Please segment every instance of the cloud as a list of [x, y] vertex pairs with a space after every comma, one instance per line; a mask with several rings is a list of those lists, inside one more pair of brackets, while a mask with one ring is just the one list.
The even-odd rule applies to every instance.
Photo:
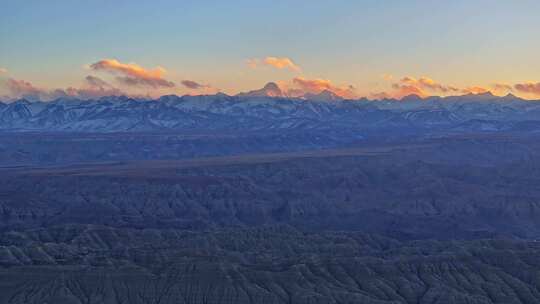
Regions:
[[208, 88], [209, 86], [210, 85], [201, 84], [195, 81], [189, 80], [184, 80], [180, 83], [182, 83], [182, 85], [189, 89], [197, 89]]
[[513, 91], [513, 89], [512, 85], [504, 83], [496, 83], [492, 85], [492, 88], [497, 91], [503, 91], [507, 92], [509, 91]]
[[460, 90], [455, 87], [441, 84], [428, 77], [423, 77], [416, 79], [412, 77], [406, 76], [399, 81], [406, 86], [413, 86], [421, 90], [426, 90], [434, 92], [442, 93], [457, 92]]
[[289, 82], [280, 82], [279, 85], [282, 90], [285, 91], [288, 96], [294, 97], [298, 97], [302, 96], [306, 94], [318, 94], [325, 90], [333, 93], [341, 97], [346, 98], [353, 98], [357, 97], [356, 94], [355, 89], [352, 85], [346, 86], [341, 86], [333, 84], [330, 80], [322, 79], [308, 79], [301, 77], [295, 77]]
[[255, 69], [259, 66], [259, 64], [260, 60], [258, 59], [248, 59], [247, 58], [246, 63], [250, 68]]
[[300, 67], [294, 63], [291, 59], [284, 57], [280, 58], [274, 57], [266, 57], [263, 62], [267, 65], [272, 66], [279, 69], [289, 69], [293, 71], [297, 72], [301, 71]]
[[302, 77], [296, 77], [293, 79], [293, 83], [299, 87], [301, 89], [302, 89], [307, 92], [314, 93], [318, 93], [324, 90], [327, 90], [332, 89], [333, 85], [332, 85], [331, 81], [323, 79], [306, 79]]
[[163, 78], [163, 75], [167, 72], [163, 67], [158, 67], [153, 70], [147, 70], [134, 63], [130, 63], [128, 64], [119, 62], [115, 59], [104, 59], [88, 66], [90, 69], [96, 71], [104, 71], [112, 74], [121, 75], [116, 77], [117, 80], [123, 84], [129, 86], [144, 86], [154, 88], [169, 88], [176, 87], [174, 83]]
[[417, 95], [423, 98], [430, 96], [437, 95], [445, 96], [472, 93], [476, 94], [488, 92], [490, 90], [480, 87], [470, 87], [462, 89], [454, 86], [440, 83], [428, 77], [415, 78], [410, 76], [405, 76], [398, 81], [392, 84], [390, 92], [382, 92], [371, 94], [371, 98], [379, 99], [392, 98], [400, 99], [410, 95]]
[[469, 94], [480, 94], [490, 92], [490, 89], [478, 86], [470, 86], [472, 87], [468, 87], [461, 90], [462, 93]]
[[12, 78], [8, 78], [5, 84], [10, 93], [10, 95], [17, 98], [21, 98], [40, 99], [40, 96], [45, 93], [45, 91], [36, 87], [28, 81], [21, 80], [17, 80]]
[[423, 89], [415, 85], [412, 85], [396, 83], [392, 85], [394, 92], [387, 94], [389, 96], [400, 99], [407, 96], [411, 95], [415, 95], [419, 96], [423, 98], [428, 96], [429, 94]]
[[534, 83], [536, 82], [526, 82], [524, 83], [519, 83], [514, 85], [514, 89], [519, 92], [527, 94], [538, 95], [540, 95], [540, 82]]
[[385, 74], [381, 75], [382, 79], [386, 80], [384, 81], [390, 81], [394, 79], [392, 78], [394, 78], [392, 74]]
[[0, 68], [0, 74], [7, 74], [8, 73], [8, 69], [1, 67]]
[[107, 96], [114, 96], [127, 95], [126, 93], [115, 87], [103, 80], [99, 78], [94, 76], [89, 75], [85, 77], [85, 82], [81, 88], [76, 88], [70, 87], [65, 90], [67, 96], [75, 97], [85, 99], [93, 99], [102, 97]]
[[89, 86], [96, 87], [110, 87], [111, 85], [105, 81], [97, 77], [91, 75], [87, 75], [89, 76], [86, 76], [85, 80]]
[[505, 95], [509, 93], [514, 91], [514, 89], [512, 85], [511, 84], [503, 83], [495, 83], [491, 85], [490, 86], [489, 92], [490, 91], [496, 95], [501, 95], [499, 96]]
[[108, 96], [112, 96], [129, 95], [124, 92], [117, 88], [116, 88], [99, 78], [94, 76], [87, 76], [82, 86], [78, 88], [73, 87], [69, 87], [65, 89], [55, 89], [49, 90], [37, 87], [25, 80], [18, 80], [10, 78], [6, 81], [5, 85], [10, 93], [10, 97], [16, 99], [23, 98], [31, 100], [40, 100], [44, 101], [53, 100], [59, 98], [70, 97], [84, 99], [93, 99]]
[[393, 98], [395, 97], [386, 92], [376, 92], [378, 93], [373, 93], [369, 94], [369, 98], [372, 99], [376, 100], [389, 99]]
[[436, 82], [430, 78], [422, 77], [419, 79], [410, 76], [406, 76], [391, 85], [392, 91], [390, 92], [382, 92], [371, 94], [371, 98], [381, 99], [388, 98], [395, 98], [400, 99], [406, 96], [413, 95], [417, 95], [421, 97], [426, 97], [430, 94], [426, 91], [438, 91], [445, 92], [454, 89], [443, 85]]
[[263, 59], [248, 59], [246, 62], [247, 65], [252, 68], [257, 68], [261, 66], [265, 66], [280, 69], [287, 69], [294, 72], [301, 72], [301, 68], [296, 64], [289, 58], [285, 57], [267, 57]]

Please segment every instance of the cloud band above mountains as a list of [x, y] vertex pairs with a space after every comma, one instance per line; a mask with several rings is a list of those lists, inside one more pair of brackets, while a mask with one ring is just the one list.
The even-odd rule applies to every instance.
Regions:
[[116, 80], [128, 86], [147, 86], [153, 88], [161, 88], [159, 87], [170, 88], [175, 87], [175, 84], [171, 81], [164, 79], [163, 77], [166, 71], [163, 67], [158, 67], [152, 70], [145, 69], [134, 63], [122, 63], [115, 59], [104, 59], [90, 65], [90, 69], [94, 71], [103, 71], [117, 75]]
[[[370, 97], [375, 99], [390, 98], [395, 98], [399, 99], [409, 95], [416, 95], [423, 97], [438, 95], [442, 96], [472, 94], [480, 94], [490, 92], [497, 95], [504, 95], [510, 93], [520, 93], [525, 96], [533, 98], [540, 96], [540, 83], [531, 82], [519, 83], [513, 85], [504, 83], [495, 83], [486, 87], [482, 86], [472, 86], [461, 88], [440, 83], [430, 78], [426, 77], [415, 78], [410, 76], [405, 76], [398, 81], [391, 84], [391, 90], [372, 94]], [[384, 77], [385, 80], [390, 81], [393, 77]]]
[[114, 96], [127, 95], [127, 93], [122, 91], [119, 89], [114, 87], [98, 77], [88, 75], [85, 79], [83, 85], [79, 88], [69, 87], [65, 89], [56, 89], [50, 90], [37, 87], [25, 80], [18, 80], [11, 78], [7, 79], [5, 85], [10, 93], [12, 98], [25, 98], [31, 100], [51, 100], [59, 98], [69, 97], [85, 99], [93, 99], [108, 96]]
[[[2, 99], [13, 99], [25, 97], [32, 99], [48, 100], [63, 97], [73, 97], [89, 99], [112, 95], [124, 95], [134, 97], [155, 97], [167, 94], [214, 94], [221, 91], [205, 82], [194, 81], [190, 79], [178, 80], [178, 86], [172, 81], [164, 77], [166, 73], [165, 68], [159, 66], [153, 69], [147, 69], [135, 63], [124, 63], [116, 59], [103, 59], [87, 66], [88, 70], [95, 74], [86, 76], [80, 86], [56, 89], [47, 89], [39, 87], [28, 81], [17, 79], [8, 74], [6, 69], [0, 68], [0, 93], [9, 92]], [[514, 93], [524, 98], [535, 99], [540, 97], [540, 82], [529, 81], [511, 84], [498, 82], [487, 86], [474, 86], [460, 87], [439, 82], [429, 77], [418, 77], [407, 76], [400, 78], [395, 78], [390, 74], [383, 74], [386, 90], [369, 94], [358, 92], [354, 86], [350, 85], [336, 84], [330, 80], [321, 78], [308, 78], [301, 74], [289, 80], [279, 80], [275, 81], [284, 96], [295, 97], [317, 94], [327, 91], [342, 98], [354, 99], [366, 96], [372, 99], [394, 98], [399, 99], [411, 95], [417, 95], [421, 97], [475, 94], [490, 92], [501, 96], [510, 93]], [[301, 72], [301, 68], [294, 61], [287, 57], [264, 57], [266, 58], [248, 60], [248, 64], [253, 68], [266, 67], [297, 72]]]
[[292, 81], [292, 86], [289, 90], [291, 95], [296, 95], [301, 96], [307, 94], [318, 94], [324, 91], [328, 91], [340, 97], [345, 98], [355, 98], [357, 94], [356, 95], [355, 89], [352, 85], [346, 86], [341, 86], [333, 84], [330, 80], [322, 79], [306, 79], [302, 77], [295, 77]]
[[540, 82], [535, 83], [533, 82], [528, 82], [526, 83], [514, 84], [514, 89], [519, 92], [540, 96]]

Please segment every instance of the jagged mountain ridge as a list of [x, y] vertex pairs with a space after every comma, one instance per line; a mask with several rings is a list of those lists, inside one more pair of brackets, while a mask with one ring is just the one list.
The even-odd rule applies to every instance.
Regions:
[[[48, 102], [21, 100], [10, 103], [0, 103], [0, 131], [67, 131], [100, 132], [178, 130], [204, 129], [208, 130], [219, 129], [241, 130], [322, 129], [340, 128], [359, 129], [426, 129], [441, 128], [447, 130], [499, 131], [520, 128], [520, 124], [540, 121], [540, 102], [524, 100], [511, 95], [502, 97], [486, 94], [445, 97], [433, 97], [422, 99], [416, 96], [410, 96], [401, 100], [387, 99], [374, 101], [366, 99], [344, 100], [326, 92], [301, 98], [270, 97], [260, 92], [256, 94], [229, 96], [224, 94], [193, 96], [181, 96], [169, 95], [153, 100], [134, 99], [122, 96], [116, 97], [104, 97], [97, 100], [59, 99]], [[268, 85], [262, 90], [271, 91], [277, 88]]]

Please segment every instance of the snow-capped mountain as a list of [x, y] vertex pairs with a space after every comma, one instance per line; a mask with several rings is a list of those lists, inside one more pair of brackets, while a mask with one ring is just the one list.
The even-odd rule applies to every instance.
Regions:
[[234, 96], [222, 94], [194, 96], [164, 96], [155, 100], [139, 100], [126, 97], [105, 97], [97, 100], [59, 99], [49, 102], [34, 102], [19, 100], [12, 103], [0, 103], [0, 131], [71, 131], [94, 132], [183, 130], [203, 129], [208, 130], [268, 130], [327, 129], [342, 128], [364, 130], [394, 129], [398, 131], [411, 130], [498, 131], [526, 127], [527, 131], [535, 130], [540, 121], [540, 102], [523, 100], [511, 95], [499, 97], [488, 94], [457, 96], [443, 98], [435, 97], [424, 99], [412, 96], [399, 100], [389, 99], [372, 101], [367, 99], [344, 100], [330, 92], [296, 98], [285, 97], [277, 85], [268, 84], [264, 89]]

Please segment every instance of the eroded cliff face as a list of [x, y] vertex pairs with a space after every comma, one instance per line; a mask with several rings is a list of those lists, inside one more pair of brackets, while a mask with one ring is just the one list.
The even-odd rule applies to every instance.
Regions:
[[0, 303], [351, 303], [538, 303], [540, 296], [540, 212], [540, 161], [536, 140], [510, 137], [482, 138], [420, 139], [398, 145], [385, 143], [342, 149], [168, 160], [128, 160], [120, 162], [52, 163], [30, 163], [0, 168]]
[[537, 275], [540, 264], [540, 246], [533, 242], [495, 240], [487, 241], [414, 241], [404, 242], [370, 234], [356, 233], [305, 233], [289, 227], [242, 229], [200, 232], [188, 232], [171, 229], [136, 229], [78, 225], [36, 230], [30, 232], [4, 235], [3, 243], [10, 242], [19, 244], [2, 247], [2, 259], [0, 299], [3, 303], [537, 303], [539, 283]]

